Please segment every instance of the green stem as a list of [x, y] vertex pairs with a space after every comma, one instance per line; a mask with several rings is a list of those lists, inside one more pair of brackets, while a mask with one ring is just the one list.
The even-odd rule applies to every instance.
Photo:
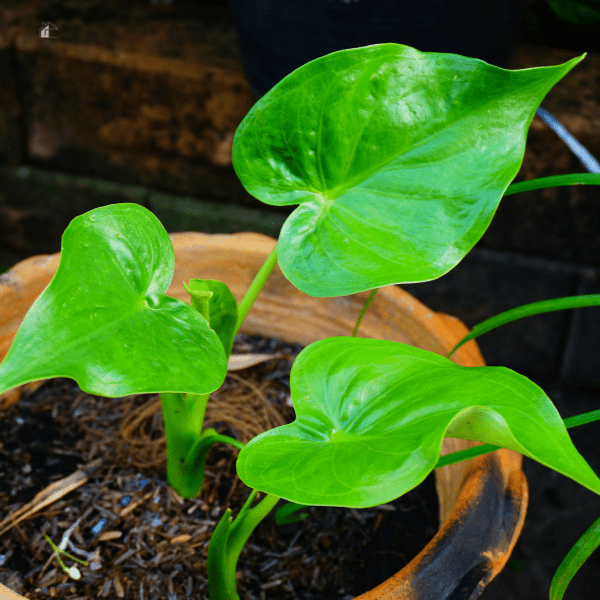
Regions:
[[62, 561], [60, 557], [61, 554], [74, 561], [84, 566], [88, 567], [88, 562], [84, 560], [74, 556], [64, 550], [60, 550], [56, 544], [50, 539], [48, 535], [43, 536], [52, 548], [63, 571], [67, 571], [67, 568]]
[[[475, 447], [447, 454], [439, 458], [438, 462], [435, 466], [434, 469], [456, 463], [485, 454], [493, 452], [501, 447], [488, 444], [484, 444]], [[563, 419], [564, 424], [567, 429], [577, 426], [600, 420], [600, 410], [595, 410], [568, 418]]]
[[235, 337], [257, 297], [277, 263], [277, 246], [275, 246], [260, 269], [252, 283], [248, 289], [238, 308], [238, 318], [234, 333]]
[[365, 303], [363, 307], [359, 316], [352, 334], [352, 337], [356, 337], [358, 330], [360, 324], [368, 308], [376, 293], [379, 288], [374, 288], [369, 297]]
[[[195, 498], [200, 493], [203, 481], [205, 463], [208, 451], [213, 443], [222, 442], [241, 447], [239, 442], [226, 436], [220, 436], [213, 430], [203, 431], [204, 417], [210, 394], [188, 394], [164, 392], [161, 396], [167, 451], [167, 482], [180, 495], [185, 498]], [[268, 256], [246, 293], [238, 308], [238, 315], [234, 335], [238, 332], [243, 322], [277, 262], [276, 246]], [[213, 292], [192, 289], [184, 283], [184, 287], [192, 297], [192, 304], [210, 323], [209, 300]]]
[[[244, 444], [240, 441], [236, 439], [226, 435], [220, 434], [216, 434], [212, 436], [212, 440], [213, 438], [212, 444], [218, 443], [222, 443], [230, 445], [237, 448], [241, 450], [244, 448]], [[211, 430], [206, 430], [209, 431]]]
[[201, 395], [165, 392], [160, 394], [163, 414], [167, 452], [167, 480], [170, 486], [181, 496], [189, 499], [196, 498], [200, 492], [203, 483], [204, 469], [198, 469], [197, 461], [190, 455], [190, 451], [197, 446], [201, 437], [206, 407], [210, 394]]
[[239, 600], [236, 587], [236, 572], [237, 564], [241, 551], [254, 530], [278, 502], [279, 497], [267, 494], [259, 504], [250, 510], [250, 506], [257, 494], [257, 490], [253, 490], [233, 523], [231, 517], [231, 510], [227, 509], [214, 531], [209, 544], [207, 562], [209, 600]]
[[517, 193], [551, 187], [567, 186], [575, 184], [596, 185], [600, 184], [600, 174], [590, 173], [575, 174], [561, 175], [539, 178], [532, 180], [510, 184], [503, 196], [508, 196]]
[[502, 325], [530, 316], [568, 309], [587, 307], [600, 306], [600, 294], [592, 294], [560, 298], [540, 301], [520, 306], [501, 313], [482, 322], [477, 325], [465, 336], [447, 353], [446, 358], [448, 358], [453, 354], [463, 345], [469, 341]]
[[224, 443], [235, 447], [241, 450], [245, 445], [238, 440], [229, 436], [219, 434], [212, 428], [205, 429], [197, 440], [189, 450], [185, 457], [184, 464], [186, 469], [198, 471], [203, 473], [208, 453], [211, 447], [217, 443]]

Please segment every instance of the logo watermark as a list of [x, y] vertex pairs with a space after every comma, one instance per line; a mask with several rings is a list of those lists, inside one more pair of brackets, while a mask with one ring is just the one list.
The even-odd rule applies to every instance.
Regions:
[[39, 38], [51, 38], [58, 39], [58, 36], [51, 35], [51, 31], [56, 31], [59, 29], [50, 22], [42, 22], [42, 26], [39, 30]]

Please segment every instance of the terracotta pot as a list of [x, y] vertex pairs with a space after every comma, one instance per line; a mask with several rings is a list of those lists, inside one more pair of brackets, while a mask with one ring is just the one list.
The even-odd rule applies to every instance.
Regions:
[[[394, 576], [356, 600], [442, 600], [452, 598], [475, 599], [504, 566], [522, 529], [528, 500], [527, 482], [521, 468], [522, 455], [509, 450], [499, 450], [490, 454], [436, 470], [436, 486], [439, 499], [441, 527], [435, 537], [410, 564]], [[350, 335], [369, 292], [336, 298], [315, 298], [304, 295], [291, 285], [276, 266], [242, 327], [242, 333], [276, 336], [289, 342], [308, 344], [331, 336]], [[208, 235], [196, 233], [171, 234], [176, 257], [176, 270], [168, 295], [187, 301], [189, 297], [181, 282], [194, 278], [209, 278], [225, 281], [239, 302], [276, 242], [273, 238], [258, 234]], [[361, 324], [359, 334], [364, 337], [394, 340], [444, 354], [467, 332], [466, 327], [456, 318], [432, 312], [407, 293], [395, 286], [380, 288]], [[26, 259], [0, 277], [0, 360], [4, 357], [22, 320], [32, 303], [50, 281], [59, 263], [59, 254]], [[481, 366], [485, 364], [476, 344], [472, 340], [455, 353], [453, 361], [464, 366]], [[446, 438], [444, 442], [442, 454], [473, 446], [476, 442]], [[3, 395], [4, 404], [17, 401], [23, 392], [21, 387]], [[0, 595], [7, 592], [0, 584]]]

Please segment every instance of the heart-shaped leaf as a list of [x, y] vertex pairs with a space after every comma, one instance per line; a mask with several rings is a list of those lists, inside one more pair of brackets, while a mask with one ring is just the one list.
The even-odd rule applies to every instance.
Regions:
[[63, 234], [61, 262], [53, 279], [29, 310], [4, 361], [0, 365], [0, 392], [30, 381], [55, 377], [72, 377], [88, 393], [116, 397], [134, 393], [164, 392], [208, 393], [218, 388], [225, 378], [227, 364], [223, 347], [217, 335], [189, 304], [165, 295], [174, 273], [174, 251], [167, 233], [157, 218], [148, 210], [136, 204], [123, 203], [95, 209], [74, 219]]
[[297, 417], [293, 423], [272, 429], [251, 440], [240, 453], [237, 463], [238, 474], [246, 485], [300, 504], [363, 507], [378, 505], [395, 499], [422, 482], [437, 463], [444, 437], [457, 437], [490, 443], [515, 450], [573, 479], [600, 494], [600, 481], [573, 445], [561, 418], [553, 404], [538, 386], [523, 376], [503, 367], [462, 367], [439, 355], [397, 342], [351, 337], [335, 337], [311, 344], [298, 355], [291, 372], [291, 392]]
[[234, 295], [225, 283], [217, 280], [213, 280], [191, 279], [188, 286], [184, 281], [184, 287], [192, 297], [192, 306], [196, 307], [195, 302], [197, 302], [196, 297], [198, 292], [213, 292], [208, 300], [209, 320], [210, 326], [217, 334], [223, 345], [227, 356], [231, 354], [237, 321], [238, 311], [238, 306]]
[[312, 61], [290, 74], [258, 101], [239, 126], [233, 142], [233, 166], [245, 189], [264, 203], [274, 205], [299, 205], [283, 225], [277, 246], [278, 260], [283, 274], [301, 291], [317, 297], [341, 296], [396, 283], [409, 283], [436, 279], [456, 266], [486, 231], [505, 190], [518, 171], [523, 157], [527, 130], [536, 109], [549, 89], [584, 57], [575, 58], [562, 65], [511, 71], [458, 55], [421, 52], [399, 44], [383, 44], [336, 52]]

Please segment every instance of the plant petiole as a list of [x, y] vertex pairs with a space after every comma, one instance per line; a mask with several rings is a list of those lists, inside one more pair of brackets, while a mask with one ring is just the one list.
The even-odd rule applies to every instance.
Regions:
[[277, 263], [277, 244], [271, 252], [260, 269], [243, 298], [238, 307], [238, 318], [235, 329], [234, 334], [237, 334], [257, 297], [274, 268]]
[[358, 330], [360, 324], [369, 306], [379, 288], [374, 288], [369, 297], [366, 301], [357, 320], [356, 324], [351, 337], [356, 337]]
[[567, 186], [576, 184], [595, 185], [600, 184], [600, 174], [594, 173], [578, 173], [545, 177], [511, 184], [504, 193], [504, 197], [514, 194], [527, 191], [552, 187]]
[[170, 486], [180, 495], [185, 498], [195, 498], [200, 492], [203, 481], [203, 470], [198, 470], [192, 466], [197, 463], [188, 456], [194, 447], [198, 444], [202, 431], [206, 407], [210, 394], [201, 395], [165, 392], [160, 394], [164, 422], [167, 451], [167, 480]]
[[479, 336], [503, 325], [520, 319], [526, 317], [555, 311], [585, 307], [600, 306], [600, 294], [593, 294], [589, 295], [580, 295], [540, 301], [520, 306], [501, 313], [482, 322], [477, 325], [465, 336], [446, 354], [446, 358], [448, 358], [467, 342]]
[[[196, 498], [202, 487], [207, 454], [212, 444], [220, 442], [229, 444], [241, 449], [243, 444], [231, 437], [218, 434], [214, 429], [203, 431], [204, 417], [210, 394], [189, 394], [173, 392], [162, 392], [160, 396], [164, 420], [167, 451], [167, 482], [180, 495], [185, 498]], [[233, 337], [237, 333], [261, 290], [277, 263], [277, 254], [275, 246], [263, 264], [238, 307], [238, 315]], [[215, 292], [204, 290], [193, 289], [191, 280], [190, 285], [184, 283], [184, 287], [191, 296], [193, 307], [211, 324], [209, 301]]]
[[224, 443], [235, 447], [241, 450], [245, 445], [238, 440], [229, 436], [218, 434], [212, 427], [203, 431], [200, 437], [190, 449], [185, 457], [184, 463], [187, 469], [199, 471], [203, 472], [208, 452], [214, 443]]

